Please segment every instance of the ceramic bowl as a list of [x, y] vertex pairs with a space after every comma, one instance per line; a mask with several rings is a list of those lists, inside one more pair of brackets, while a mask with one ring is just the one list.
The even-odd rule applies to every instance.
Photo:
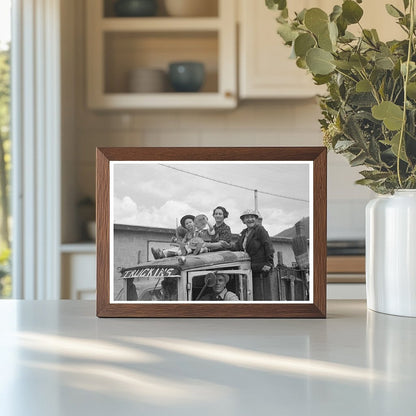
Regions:
[[160, 69], [146, 68], [137, 68], [130, 71], [128, 78], [128, 91], [132, 93], [159, 93], [167, 91], [167, 75], [165, 71]]
[[182, 61], [184, 62], [174, 62], [169, 64], [169, 79], [173, 89], [178, 92], [196, 92], [200, 90], [204, 82], [205, 76], [205, 71], [204, 64], [200, 62]]
[[123, 17], [147, 17], [156, 15], [157, 9], [157, 4], [156, 0], [118, 0], [114, 5], [114, 9], [116, 16]]

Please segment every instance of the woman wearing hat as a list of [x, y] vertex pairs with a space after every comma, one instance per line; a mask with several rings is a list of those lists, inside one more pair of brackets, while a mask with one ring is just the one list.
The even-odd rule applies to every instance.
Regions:
[[224, 221], [229, 215], [228, 211], [223, 206], [217, 206], [213, 211], [213, 216], [215, 221], [215, 225], [213, 227], [214, 233], [211, 237], [211, 242], [206, 243], [206, 245], [210, 251], [217, 251], [226, 249], [230, 249], [231, 243], [232, 234], [230, 228]]
[[274, 265], [273, 258], [274, 251], [270, 237], [268, 233], [264, 227], [258, 223], [259, 214], [254, 210], [248, 209], [243, 212], [240, 218], [246, 227], [241, 233], [235, 248], [239, 250], [247, 252], [251, 259], [251, 263], [253, 278], [253, 300], [268, 300], [265, 292], [264, 279], [267, 278]]

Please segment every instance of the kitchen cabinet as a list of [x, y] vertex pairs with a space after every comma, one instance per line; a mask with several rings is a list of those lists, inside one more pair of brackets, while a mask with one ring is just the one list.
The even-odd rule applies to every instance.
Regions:
[[[282, 40], [277, 33], [277, 25], [275, 18], [279, 12], [268, 10], [263, 1], [239, 0], [239, 96], [243, 99], [277, 99], [306, 98], [325, 93], [325, 87], [314, 85], [311, 75], [296, 66], [294, 59], [290, 59], [291, 49], [283, 44]], [[376, 28], [381, 40], [385, 41], [393, 38], [403, 38], [403, 33], [392, 17], [386, 12], [384, 5], [380, 5], [378, 0], [367, 0], [360, 5], [364, 10], [364, 14], [361, 24], [367, 28]], [[334, 4], [341, 4], [341, 1], [336, 2], [332, 0], [300, 0], [289, 5], [289, 11], [299, 11], [305, 8], [319, 7], [329, 13], [332, 9]], [[402, 10], [402, 0], [394, 0], [390, 2]], [[357, 34], [360, 29], [356, 24], [347, 29]]]
[[[239, 94], [242, 99], [256, 98], [263, 99], [277, 99], [304, 98], [312, 97], [323, 92], [322, 88], [314, 85], [310, 74], [296, 66], [295, 61], [289, 58], [292, 50], [283, 44], [282, 40], [277, 34], [276, 11], [268, 10], [263, 1], [239, 0]], [[296, 10], [300, 10], [305, 7], [320, 7], [325, 8], [323, 3], [328, 3], [328, 0], [323, 1], [315, 0], [301, 0], [296, 2]]]
[[77, 244], [63, 244], [61, 247], [61, 264], [62, 272], [61, 299], [84, 300], [95, 300], [96, 294], [96, 265], [95, 244], [91, 243], [79, 243]]
[[[163, 14], [152, 17], [115, 17], [112, 11], [111, 2], [103, 0], [87, 0], [86, 5], [87, 18], [86, 22], [87, 38], [87, 100], [89, 109], [123, 109], [194, 108], [233, 108], [237, 105], [236, 30], [236, 5], [234, 0], [206, 0], [217, 3], [217, 15], [204, 17], [171, 17]], [[199, 92], [178, 93], [168, 88], [164, 92], [150, 93], [139, 93], [129, 92], [127, 79], [130, 71], [141, 68], [168, 70], [169, 63], [179, 61], [198, 61], [204, 63], [206, 74], [204, 85]]]

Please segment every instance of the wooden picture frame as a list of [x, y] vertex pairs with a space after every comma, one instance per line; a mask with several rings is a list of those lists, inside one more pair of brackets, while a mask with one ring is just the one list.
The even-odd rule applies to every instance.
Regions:
[[[326, 271], [327, 149], [322, 147], [161, 148], [138, 147], [134, 148], [97, 148], [96, 185], [97, 217], [97, 317], [106, 317], [281, 318], [326, 318]], [[147, 179], [169, 178], [178, 190], [181, 182], [175, 178], [178, 174], [189, 175], [183, 182], [191, 195], [198, 196], [196, 189], [209, 197], [202, 213], [212, 216], [214, 207], [223, 205], [216, 197], [220, 192], [209, 192], [203, 187], [228, 187], [230, 195], [234, 193], [237, 199], [227, 199], [242, 212], [245, 207], [238, 199], [241, 193], [246, 198], [249, 191], [254, 191], [254, 198], [259, 191], [263, 199], [274, 198], [274, 206], [296, 207], [280, 215], [264, 206], [267, 223], [264, 228], [256, 225], [256, 229], [268, 229], [276, 226], [272, 218], [296, 216], [298, 209], [295, 203], [304, 204], [299, 212], [308, 212], [309, 241], [302, 233], [288, 236], [276, 234], [270, 239], [272, 247], [291, 247], [296, 261], [288, 265], [282, 261], [282, 251], [276, 258], [272, 272], [256, 271], [253, 259], [241, 249], [242, 239], [236, 234], [246, 227], [240, 220], [235, 207], [232, 216], [234, 226], [232, 230], [237, 242], [225, 243], [227, 250], [183, 256], [184, 244], [180, 245], [179, 255], [173, 258], [156, 260], [151, 264], [138, 263], [141, 251], [136, 248], [150, 240], [165, 241], [155, 237], [155, 232], [166, 238], [169, 233], [174, 234], [177, 222], [163, 228], [158, 223], [144, 224], [123, 224], [124, 219], [118, 219], [120, 199], [133, 203], [124, 193], [138, 192], [137, 214], [142, 203], [150, 203], [148, 197], [144, 200], [147, 191], [136, 190], [136, 186], [148, 186]], [[218, 292], [218, 287], [208, 288], [218, 283], [218, 276], [226, 271], [227, 290], [237, 293], [238, 302], [217, 302], [207, 295], [201, 296], [204, 291]], [[298, 242], [307, 242], [308, 247], [305, 253], [296, 254]], [[133, 184], [121, 194], [123, 179], [134, 180]], [[162, 278], [162, 283], [171, 279], [177, 293], [169, 292], [168, 284], [159, 284]], [[141, 285], [149, 280], [152, 288], [145, 296]], [[274, 186], [270, 191], [263, 176], [266, 172]], [[238, 176], [225, 177], [224, 172], [247, 172]], [[242, 216], [242, 220], [258, 219], [257, 210], [254, 216]], [[200, 173], [222, 171], [222, 176]], [[307, 196], [298, 199], [295, 190]], [[297, 231], [303, 227], [300, 220], [296, 227]], [[138, 243], [132, 242], [131, 236], [139, 238]], [[134, 248], [133, 257], [125, 254]], [[261, 280], [261, 298], [257, 287]], [[131, 239], [122, 239], [127, 232]], [[294, 226], [284, 232], [294, 232]], [[189, 213], [184, 210], [178, 216]], [[137, 218], [145, 216], [141, 211]], [[201, 261], [210, 266], [201, 266]], [[120, 291], [115, 286], [122, 284]]]

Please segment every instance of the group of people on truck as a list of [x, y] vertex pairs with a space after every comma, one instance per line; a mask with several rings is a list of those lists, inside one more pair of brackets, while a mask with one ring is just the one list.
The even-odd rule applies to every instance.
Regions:
[[[244, 251], [250, 256], [253, 280], [253, 300], [264, 300], [263, 285], [262, 280], [268, 276], [274, 265], [273, 260], [274, 249], [269, 234], [261, 224], [261, 218], [257, 211], [248, 208], [241, 214], [240, 219], [246, 227], [242, 230], [237, 241], [233, 243], [231, 229], [224, 221], [229, 215], [228, 211], [222, 206], [217, 206], [212, 214], [216, 224], [212, 225], [204, 214], [196, 216], [189, 214], [182, 217], [180, 221], [181, 226], [176, 228], [176, 235], [173, 240], [176, 246], [164, 250], [151, 248], [155, 259], [173, 256], [182, 256], [222, 250]], [[230, 276], [218, 274], [218, 277], [221, 281], [214, 290], [214, 294], [222, 288], [215, 300], [239, 300], [237, 296], [225, 288]], [[221, 292], [224, 297], [221, 299]]]

